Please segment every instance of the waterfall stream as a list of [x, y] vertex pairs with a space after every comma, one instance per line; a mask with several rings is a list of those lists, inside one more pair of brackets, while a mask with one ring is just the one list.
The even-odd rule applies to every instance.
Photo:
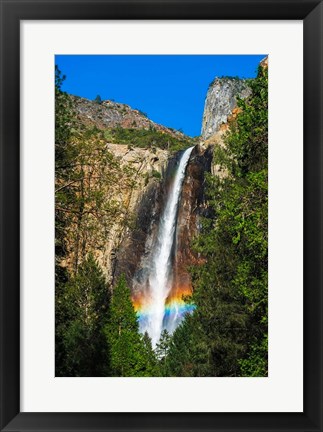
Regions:
[[185, 177], [186, 168], [192, 151], [194, 147], [191, 147], [184, 151], [181, 157], [177, 168], [172, 186], [169, 191], [163, 212], [160, 219], [157, 235], [149, 259], [149, 264], [146, 270], [144, 301], [145, 305], [144, 310], [139, 313], [139, 320], [140, 330], [142, 333], [147, 332], [151, 338], [153, 348], [159, 340], [161, 333], [165, 327], [170, 333], [175, 329], [181, 319], [179, 307], [175, 303], [169, 311], [166, 306], [166, 301], [171, 289], [172, 279], [172, 252], [175, 241], [178, 210], [178, 206], [180, 201], [183, 182]]

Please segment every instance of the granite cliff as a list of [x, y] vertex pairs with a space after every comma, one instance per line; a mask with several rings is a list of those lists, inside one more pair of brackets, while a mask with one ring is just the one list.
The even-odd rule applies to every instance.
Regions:
[[223, 78], [215, 78], [210, 85], [206, 96], [203, 116], [201, 136], [204, 141], [220, 130], [221, 126], [227, 123], [229, 117], [233, 114], [237, 106], [237, 99], [238, 97], [243, 99], [249, 96], [250, 92], [247, 81], [236, 78], [225, 77]]

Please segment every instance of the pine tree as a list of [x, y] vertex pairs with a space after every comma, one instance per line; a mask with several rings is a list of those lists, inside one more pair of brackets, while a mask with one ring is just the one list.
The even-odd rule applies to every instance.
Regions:
[[173, 333], [167, 359], [167, 376], [181, 376], [185, 377], [202, 376], [208, 376], [209, 370], [209, 360], [210, 353], [208, 343], [199, 323], [199, 318], [197, 315], [197, 311], [194, 311], [192, 315], [187, 315], [181, 324], [176, 329]]
[[94, 100], [97, 104], [101, 104], [102, 102], [101, 96], [99, 95], [98, 94]]
[[[73, 114], [70, 100], [68, 96], [61, 88], [66, 77], [61, 74], [61, 72], [57, 66], [55, 66], [55, 175], [56, 179], [64, 179], [68, 177], [68, 173], [64, 167], [69, 165], [70, 161], [74, 156], [71, 151], [69, 144], [71, 136], [71, 127], [73, 120]], [[66, 274], [59, 266], [59, 262], [65, 255], [66, 250], [65, 241], [65, 237], [66, 227], [68, 223], [68, 218], [66, 213], [56, 211], [55, 218], [55, 237], [56, 277], [56, 283], [66, 280]], [[55, 197], [56, 203], [57, 205], [57, 197]]]
[[64, 295], [59, 298], [56, 305], [57, 313], [61, 318], [59, 322], [57, 331], [61, 338], [60, 350], [63, 348], [64, 355], [60, 352], [61, 359], [56, 366], [57, 375], [62, 376], [105, 376], [109, 374], [109, 348], [103, 330], [107, 322], [107, 316], [109, 308], [110, 298], [110, 294], [103, 275], [93, 256], [90, 254], [86, 260], [82, 263], [76, 276], [70, 279], [64, 287]]
[[105, 329], [105, 333], [110, 346], [112, 373], [115, 376], [148, 376], [154, 373], [154, 368], [155, 364], [151, 347], [151, 341], [146, 334], [143, 338], [139, 333], [139, 327], [136, 314], [131, 299], [131, 292], [127, 285], [124, 274], [119, 279], [114, 289], [111, 303], [109, 321]]
[[159, 341], [156, 345], [155, 352], [156, 356], [160, 362], [162, 375], [167, 377], [167, 356], [170, 348], [171, 338], [171, 337], [166, 329], [164, 329], [161, 334]]
[[141, 355], [143, 366], [143, 376], [160, 376], [160, 371], [157, 357], [156, 356], [152, 347], [152, 343], [150, 338], [147, 332], [145, 332], [141, 339], [142, 341]]

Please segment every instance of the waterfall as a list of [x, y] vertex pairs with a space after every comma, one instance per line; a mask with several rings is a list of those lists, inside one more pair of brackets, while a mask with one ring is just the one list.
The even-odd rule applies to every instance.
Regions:
[[140, 332], [147, 332], [151, 338], [153, 348], [159, 340], [163, 327], [172, 332], [178, 323], [180, 319], [178, 306], [174, 306], [171, 312], [166, 310], [166, 301], [171, 289], [172, 277], [172, 252], [175, 241], [178, 209], [186, 168], [192, 151], [194, 147], [190, 147], [182, 153], [172, 186], [170, 189], [162, 215], [159, 223], [157, 235], [148, 260], [149, 264], [146, 270], [144, 299], [145, 309], [139, 316]]

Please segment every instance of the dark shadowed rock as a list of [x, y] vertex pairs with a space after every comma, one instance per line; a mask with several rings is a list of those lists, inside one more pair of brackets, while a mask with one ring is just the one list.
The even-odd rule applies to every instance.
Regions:
[[191, 291], [191, 279], [188, 271], [188, 267], [193, 264], [199, 262], [199, 258], [192, 248], [192, 241], [199, 231], [200, 217], [204, 210], [205, 194], [205, 174], [211, 171], [213, 149], [210, 147], [204, 150], [197, 145], [192, 153], [187, 169], [186, 176], [183, 185], [181, 198], [179, 207], [177, 228], [176, 235], [176, 247], [174, 253], [174, 275], [173, 290], [186, 288]]

